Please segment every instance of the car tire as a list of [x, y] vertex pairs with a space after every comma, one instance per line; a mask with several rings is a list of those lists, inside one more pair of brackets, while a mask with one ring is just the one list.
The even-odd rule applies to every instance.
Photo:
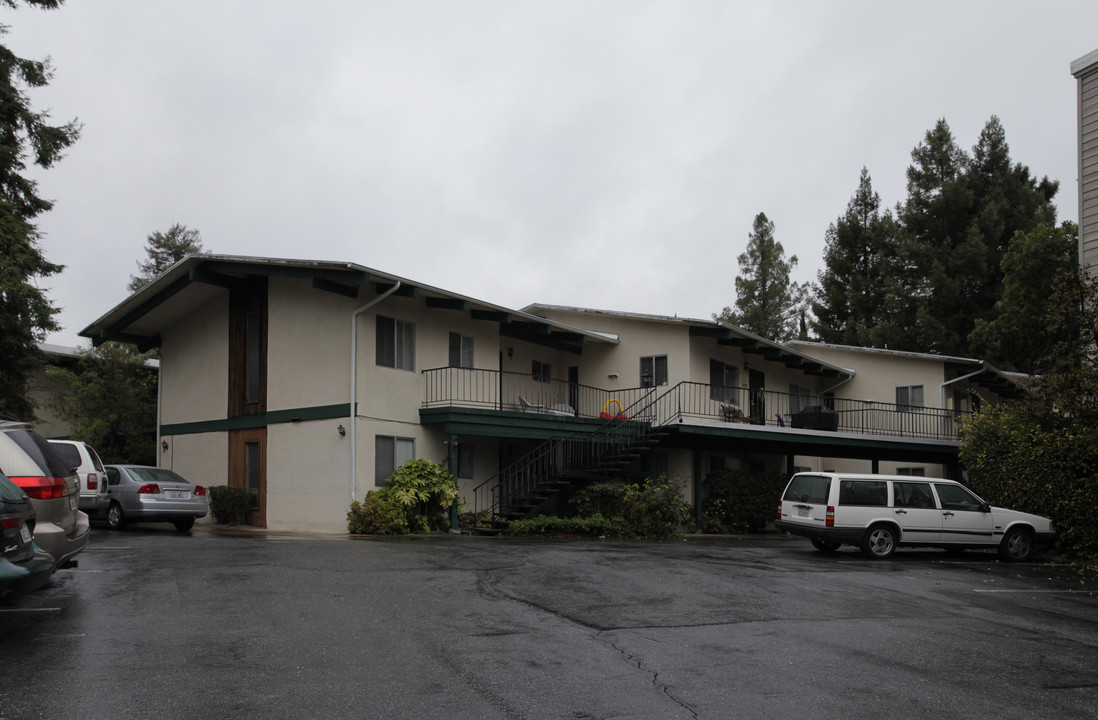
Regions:
[[818, 538], [811, 538], [811, 542], [814, 547], [821, 552], [828, 553], [835, 553], [841, 546], [840, 542]]
[[113, 530], [121, 530], [125, 529], [127, 523], [124, 512], [121, 507], [117, 502], [112, 502], [108, 507], [106, 514], [107, 523], [109, 528]]
[[182, 532], [189, 531], [193, 526], [195, 522], [195, 517], [183, 517], [174, 519], [173, 523], [177, 531]]
[[868, 558], [881, 560], [889, 558], [895, 552], [897, 541], [897, 535], [895, 529], [887, 525], [879, 524], [869, 528], [863, 537], [860, 548], [863, 554]]
[[1032, 556], [1034, 549], [1034, 537], [1026, 528], [1011, 528], [1005, 534], [999, 546], [999, 554], [1005, 560], [1013, 562], [1022, 562], [1027, 560]]

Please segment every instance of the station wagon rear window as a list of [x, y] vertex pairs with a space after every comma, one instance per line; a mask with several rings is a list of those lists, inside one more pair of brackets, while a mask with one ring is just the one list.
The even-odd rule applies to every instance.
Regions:
[[831, 479], [829, 477], [810, 475], [798, 475], [792, 479], [782, 500], [788, 501], [827, 505]]
[[839, 504], [849, 506], [864, 506], [883, 507], [888, 505], [887, 483], [882, 481], [861, 481], [841, 480], [839, 494]]

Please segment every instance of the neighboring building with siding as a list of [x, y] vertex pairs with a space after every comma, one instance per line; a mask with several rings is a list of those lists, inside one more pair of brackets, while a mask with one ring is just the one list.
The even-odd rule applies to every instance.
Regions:
[[1079, 146], [1079, 219], [1080, 263], [1085, 268], [1089, 267], [1098, 274], [1098, 49], [1071, 63], [1071, 72], [1078, 80]]

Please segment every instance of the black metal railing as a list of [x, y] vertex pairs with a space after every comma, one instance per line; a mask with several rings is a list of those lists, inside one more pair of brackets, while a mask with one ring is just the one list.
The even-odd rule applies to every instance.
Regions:
[[552, 379], [538, 379], [529, 374], [462, 368], [441, 368], [424, 371], [425, 385], [424, 408], [454, 406], [591, 418], [633, 418], [642, 413], [648, 421], [660, 423], [681, 419], [793, 428], [950, 441], [957, 441], [960, 422], [970, 414], [960, 411], [859, 400], [687, 382], [671, 387], [609, 390]]

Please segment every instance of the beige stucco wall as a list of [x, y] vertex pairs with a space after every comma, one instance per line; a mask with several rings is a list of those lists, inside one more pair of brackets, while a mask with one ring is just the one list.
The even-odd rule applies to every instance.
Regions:
[[309, 288], [306, 280], [270, 278], [268, 294], [268, 326], [267, 411], [330, 405], [349, 402], [350, 332], [351, 315], [360, 303], [344, 296]]
[[[162, 448], [158, 450], [158, 465], [175, 471], [191, 482], [205, 486], [223, 486], [228, 484], [228, 435], [225, 431], [171, 436], [164, 439], [168, 446], [166, 450]], [[202, 523], [212, 523], [212, 517], [208, 516], [198, 521]]]
[[856, 375], [852, 380], [837, 387], [834, 392], [837, 397], [888, 403], [896, 403], [896, 387], [923, 385], [925, 407], [942, 407], [940, 389], [945, 380], [944, 359], [931, 356], [917, 356], [900, 353], [878, 352], [806, 343], [797, 345], [798, 349], [816, 358], [835, 365], [856, 369]]
[[347, 532], [346, 516], [350, 503], [350, 439], [338, 435], [336, 419], [307, 422], [275, 424], [267, 427], [267, 527], [292, 531]]
[[161, 363], [162, 424], [184, 423], [227, 418], [228, 368], [228, 291], [202, 306], [162, 332]]

